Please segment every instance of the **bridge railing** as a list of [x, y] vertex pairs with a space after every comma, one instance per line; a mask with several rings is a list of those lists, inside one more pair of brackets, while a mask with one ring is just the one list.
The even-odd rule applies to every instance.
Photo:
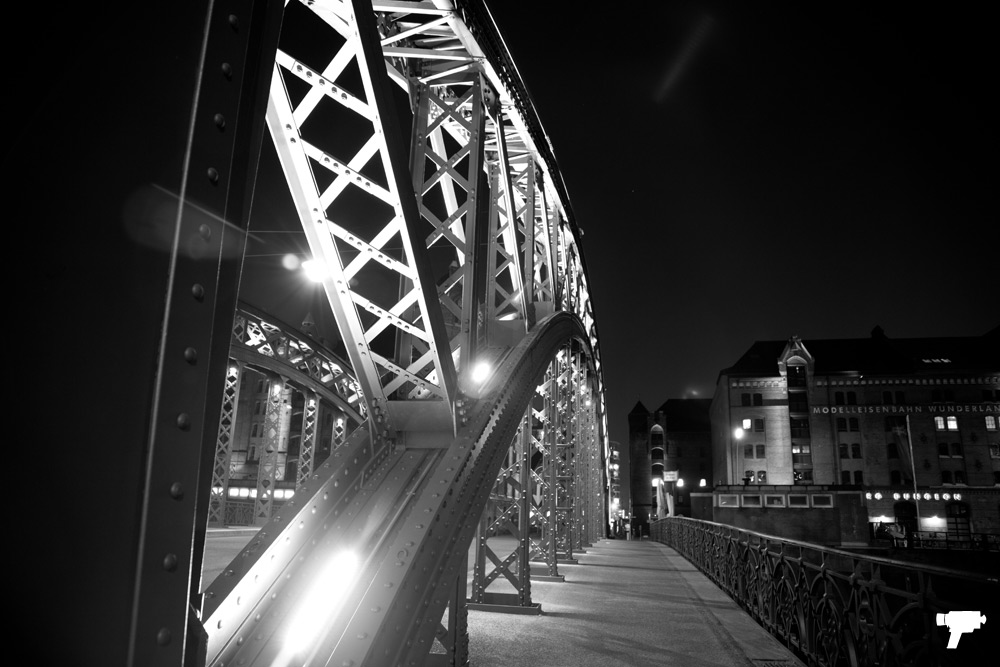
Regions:
[[947, 628], [937, 628], [936, 614], [959, 610], [980, 609], [997, 596], [997, 571], [990, 576], [864, 555], [766, 535], [711, 522], [675, 517], [652, 522], [650, 538], [675, 549], [736, 601], [745, 611], [810, 665], [832, 666], [946, 664]]

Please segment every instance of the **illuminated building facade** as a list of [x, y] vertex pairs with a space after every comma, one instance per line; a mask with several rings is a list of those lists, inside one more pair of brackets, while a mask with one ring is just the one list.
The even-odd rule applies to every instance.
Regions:
[[[709, 485], [713, 468], [711, 457], [711, 425], [709, 419], [710, 399], [669, 399], [654, 412], [649, 412], [639, 401], [629, 415], [630, 484], [634, 525], [645, 526], [660, 513], [668, 515], [672, 501], [674, 515], [691, 516], [691, 492]], [[662, 486], [658, 494], [656, 488]]]
[[720, 506], [721, 488], [733, 511], [762, 506], [761, 497], [774, 498], [775, 510], [793, 511], [781, 497], [820, 489], [835, 502], [856, 489], [873, 533], [878, 523], [898, 524], [912, 531], [936, 531], [959, 537], [975, 533], [1000, 534], [1000, 327], [974, 337], [891, 339], [877, 326], [868, 339], [756, 341], [733, 366], [720, 372], [711, 410], [716, 515]]

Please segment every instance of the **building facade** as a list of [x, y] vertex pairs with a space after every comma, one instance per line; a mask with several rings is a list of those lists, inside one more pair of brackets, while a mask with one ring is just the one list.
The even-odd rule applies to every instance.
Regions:
[[736, 363], [720, 373], [710, 410], [714, 485], [730, 491], [742, 487], [749, 503], [761, 502], [751, 487], [768, 487], [780, 508], [777, 487], [793, 491], [817, 487], [842, 493], [857, 490], [873, 534], [878, 524], [898, 524], [912, 531], [939, 531], [959, 536], [975, 533], [1000, 534], [1000, 327], [975, 337], [892, 339], [877, 326], [868, 339], [756, 341]]
[[711, 457], [711, 424], [709, 418], [710, 399], [670, 399], [653, 412], [648, 411], [639, 401], [629, 415], [630, 482], [633, 524], [641, 529], [659, 514], [668, 515], [672, 507], [674, 515], [691, 516], [691, 491], [709, 486], [713, 467]]

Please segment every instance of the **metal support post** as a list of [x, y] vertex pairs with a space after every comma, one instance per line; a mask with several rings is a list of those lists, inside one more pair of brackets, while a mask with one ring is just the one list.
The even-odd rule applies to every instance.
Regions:
[[230, 360], [226, 376], [216, 444], [208, 522], [213, 526], [223, 526], [226, 522], [226, 507], [230, 478], [232, 450], [235, 426], [237, 421], [240, 389], [243, 376], [244, 364]]
[[[528, 470], [531, 450], [530, 416], [526, 415], [508, 451], [507, 464], [499, 474], [492, 498], [488, 503], [477, 530], [472, 592], [468, 607], [478, 610], [525, 614], [539, 614], [542, 606], [531, 601], [529, 552], [531, 548], [529, 537], [530, 507]], [[515, 538], [514, 550], [501, 558], [488, 543], [488, 538], [504, 532]], [[492, 583], [505, 581], [514, 588], [514, 592], [499, 592], [487, 590]], [[487, 572], [487, 559], [494, 567]]]
[[541, 489], [541, 502], [537, 510], [538, 524], [540, 531], [540, 544], [532, 544], [532, 560], [545, 562], [547, 566], [546, 574], [532, 575], [535, 580], [563, 581], [564, 577], [559, 574], [556, 546], [557, 465], [555, 453], [556, 430], [558, 426], [556, 363], [554, 359], [548, 367], [543, 384], [537, 388], [536, 393], [541, 395], [541, 411], [534, 414], [542, 427], [534, 446], [543, 454], [539, 473], [533, 472], [536, 487]]

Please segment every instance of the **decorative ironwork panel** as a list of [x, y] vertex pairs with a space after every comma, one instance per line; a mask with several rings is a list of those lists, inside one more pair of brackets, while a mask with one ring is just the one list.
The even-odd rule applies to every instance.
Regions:
[[938, 614], [995, 606], [1000, 590], [995, 577], [876, 557], [758, 534], [723, 524], [673, 517], [651, 523], [651, 538], [672, 547], [701, 570], [763, 626], [811, 665], [852, 667], [874, 665], [953, 665], [945, 646], [945, 633], [938, 625]]

